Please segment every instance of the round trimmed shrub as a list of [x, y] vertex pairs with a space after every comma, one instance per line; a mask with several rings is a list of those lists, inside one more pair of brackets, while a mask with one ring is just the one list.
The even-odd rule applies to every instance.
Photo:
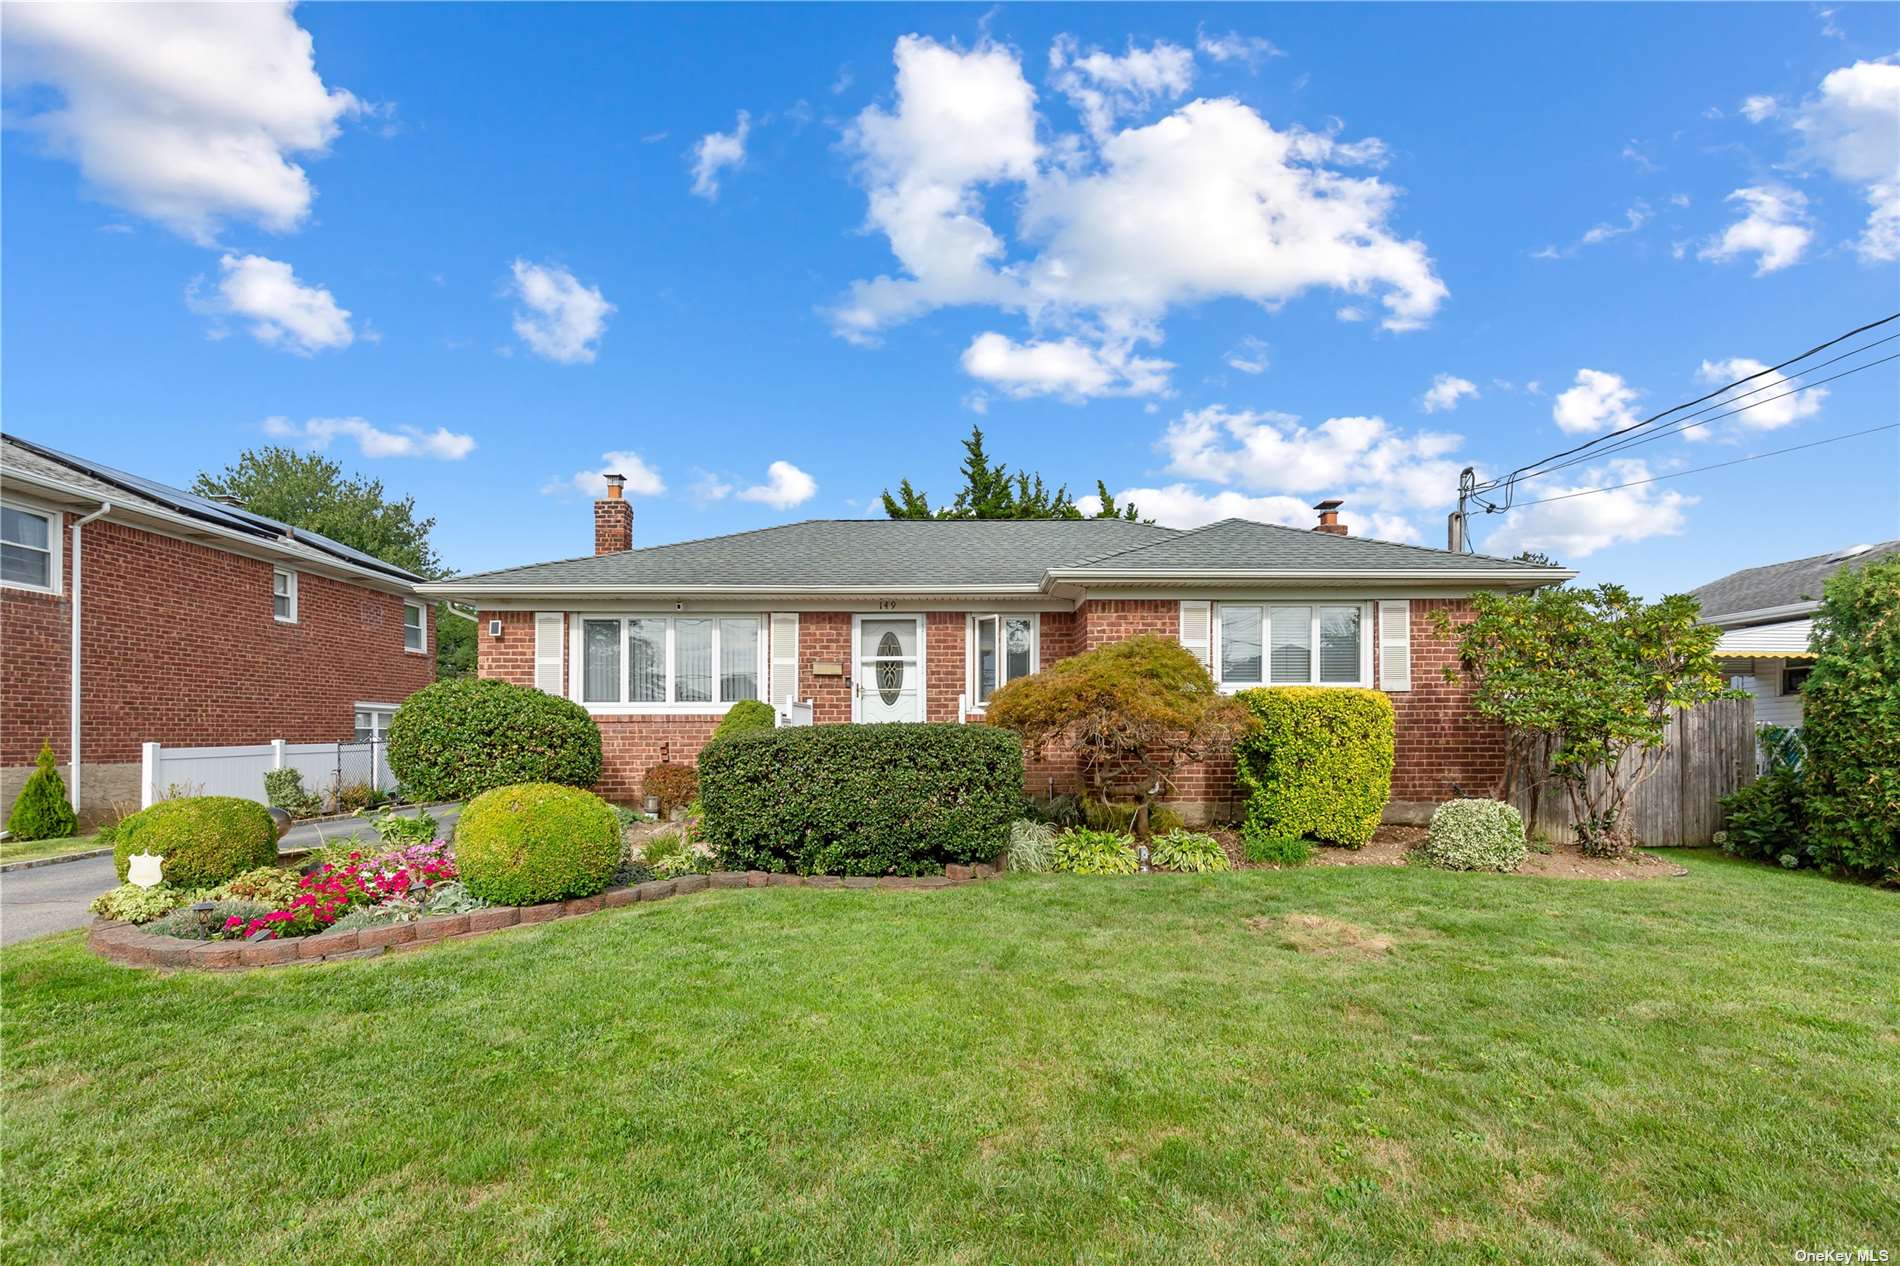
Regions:
[[126, 880], [130, 857], [144, 852], [161, 856], [163, 882], [179, 891], [215, 887], [249, 871], [277, 863], [276, 823], [263, 805], [236, 797], [204, 796], [161, 801], [120, 821], [114, 833], [114, 859], [120, 881]]
[[405, 794], [414, 801], [465, 800], [495, 788], [531, 783], [552, 783], [589, 788], [599, 780], [603, 766], [599, 728], [580, 704], [498, 679], [461, 678], [439, 681], [409, 696], [395, 714], [388, 733], [388, 761]]
[[745, 700], [734, 704], [720, 721], [711, 737], [715, 740], [737, 734], [777, 728], [776, 714], [771, 705], [759, 700]]
[[1430, 820], [1428, 837], [1419, 849], [1435, 867], [1461, 871], [1484, 870], [1504, 872], [1514, 871], [1527, 855], [1525, 828], [1519, 811], [1511, 805], [1487, 798], [1456, 799], [1437, 806]]
[[608, 886], [620, 864], [622, 834], [612, 806], [591, 792], [549, 783], [531, 783], [488, 790], [465, 805], [455, 832], [456, 863], [461, 879], [472, 894], [497, 905], [525, 906], [596, 894]]

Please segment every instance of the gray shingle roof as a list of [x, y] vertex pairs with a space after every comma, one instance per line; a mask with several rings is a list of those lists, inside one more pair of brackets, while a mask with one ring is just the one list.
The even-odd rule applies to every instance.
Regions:
[[1113, 572], [1219, 572], [1225, 570], [1307, 570], [1325, 573], [1396, 570], [1443, 570], [1449, 572], [1497, 571], [1502, 575], [1545, 570], [1521, 562], [1482, 555], [1468, 555], [1369, 538], [1345, 536], [1233, 518], [1094, 560], [1086, 569]]
[[686, 586], [803, 587], [1035, 586], [1050, 566], [1074, 564], [1177, 534], [1171, 529], [1116, 520], [1005, 521], [1001, 520], [811, 520], [753, 531], [457, 577], [455, 584], [489, 586]]
[[1819, 600], [1826, 579], [1843, 566], [1855, 566], [1900, 553], [1900, 539], [1878, 544], [1848, 556], [1840, 551], [1740, 570], [1690, 591], [1701, 604], [1703, 620], [1714, 620], [1729, 614], [1795, 605]]
[[9, 435], [0, 435], [0, 475], [13, 470], [38, 476], [125, 507], [142, 506], [182, 514], [226, 530], [239, 532], [292, 553], [302, 552], [287, 544], [293, 541], [307, 550], [412, 583], [421, 577], [323, 535], [193, 494], [184, 490]]
[[1514, 562], [1233, 519], [1189, 532], [1118, 520], [812, 520], [772, 528], [463, 576], [447, 583], [454, 589], [691, 588], [1037, 588], [1046, 573], [1115, 575], [1136, 572], [1310, 571], [1319, 574], [1394, 571], [1498, 572], [1501, 577], [1550, 578], [1552, 573]]

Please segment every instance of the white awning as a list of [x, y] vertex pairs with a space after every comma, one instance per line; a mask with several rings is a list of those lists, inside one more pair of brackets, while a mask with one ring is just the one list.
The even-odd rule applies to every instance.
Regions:
[[1719, 656], [1805, 659], [1814, 658], [1808, 647], [1812, 620], [1802, 619], [1734, 629], [1724, 632], [1714, 651]]

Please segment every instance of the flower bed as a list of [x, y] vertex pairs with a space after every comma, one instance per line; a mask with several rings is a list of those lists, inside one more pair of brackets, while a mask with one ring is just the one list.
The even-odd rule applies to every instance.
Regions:
[[462, 913], [423, 915], [414, 919], [339, 930], [334, 927], [305, 935], [266, 935], [256, 938], [195, 941], [148, 931], [132, 923], [97, 918], [88, 933], [88, 947], [108, 961], [127, 966], [211, 970], [225, 970], [364, 958], [419, 949], [446, 939], [463, 939], [519, 925], [527, 925], [717, 888], [788, 886], [824, 888], [930, 890], [994, 877], [1000, 871], [990, 865], [949, 865], [942, 874], [914, 877], [805, 876], [758, 871], [697, 874], [612, 888], [597, 895], [525, 907], [489, 906]]

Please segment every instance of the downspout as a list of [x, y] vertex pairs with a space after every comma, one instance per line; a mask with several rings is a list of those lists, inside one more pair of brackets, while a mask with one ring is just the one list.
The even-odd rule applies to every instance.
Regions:
[[82, 528], [107, 514], [113, 509], [111, 501], [102, 501], [99, 508], [73, 522], [71, 541], [71, 603], [69, 739], [71, 774], [68, 784], [70, 802], [76, 816], [81, 808], [82, 674]]

